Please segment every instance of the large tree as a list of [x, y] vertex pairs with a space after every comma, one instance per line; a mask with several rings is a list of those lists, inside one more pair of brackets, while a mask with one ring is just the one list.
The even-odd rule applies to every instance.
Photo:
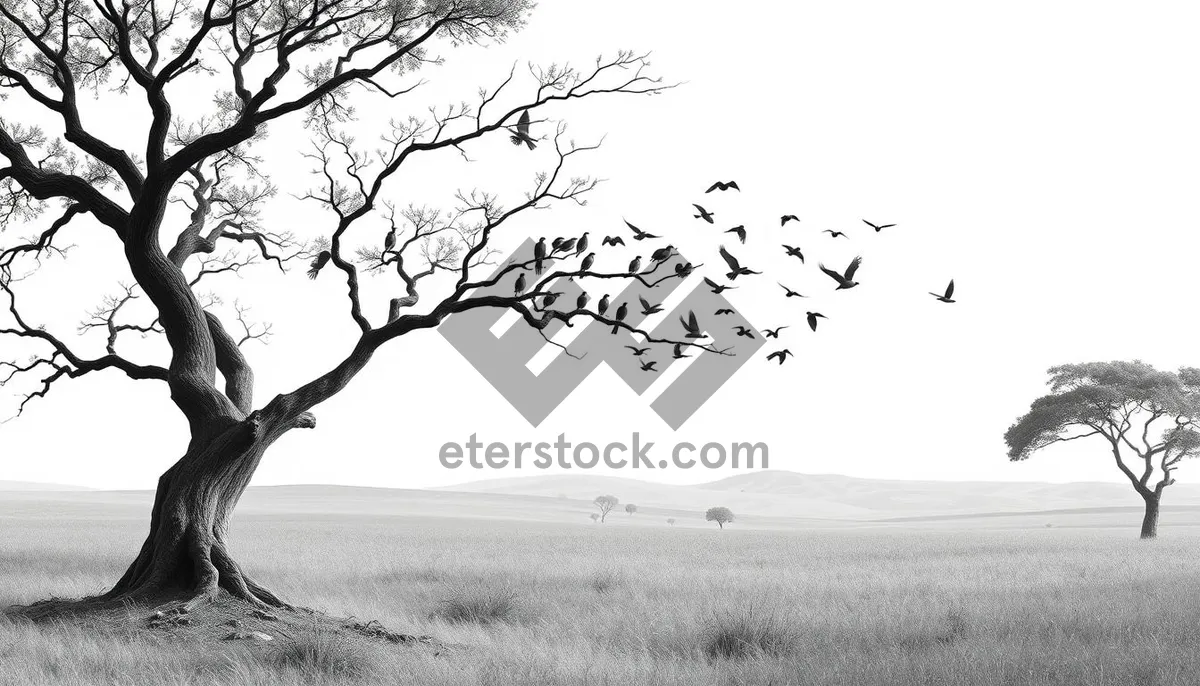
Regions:
[[1163, 490], [1176, 482], [1173, 475], [1183, 459], [1200, 455], [1200, 434], [1195, 425], [1200, 418], [1200, 368], [1182, 368], [1177, 372], [1160, 371], [1140, 361], [1127, 362], [1100, 362], [1057, 366], [1049, 369], [1051, 393], [1034, 400], [1028, 413], [1019, 418], [1004, 434], [1011, 461], [1025, 460], [1035, 452], [1054, 444], [1092, 437], [1107, 442], [1112, 459], [1146, 504], [1140, 537], [1147, 539], [1156, 537]]
[[[580, 70], [558, 66], [515, 71], [476, 101], [396, 120], [385, 130], [362, 138], [384, 141], [377, 150], [360, 149], [354, 134], [356, 108], [403, 108], [428, 65], [437, 62], [430, 48], [494, 42], [521, 26], [532, 4], [524, 0], [213, 0], [199, 3], [150, 0], [0, 0], [0, 82], [8, 99], [0, 126], [0, 228], [36, 227], [33, 237], [0, 245], [0, 292], [7, 320], [0, 327], [10, 357], [0, 368], [5, 381], [33, 380], [20, 409], [63, 381], [105, 371], [165, 386], [190, 430], [187, 450], [159, 479], [147, 537], [127, 571], [100, 600], [200, 602], [227, 594], [257, 606], [282, 604], [278, 597], [245, 574], [226, 545], [231, 513], [268, 448], [288, 431], [316, 426], [312, 410], [344, 389], [383, 345], [474, 308], [509, 308], [538, 331], [583, 317], [638, 333], [650, 342], [722, 352], [693, 338], [660, 339], [576, 301], [551, 305], [554, 284], [568, 278], [626, 280], [647, 286], [691, 273], [684, 265], [604, 270], [574, 249], [553, 250], [544, 259], [494, 265], [496, 232], [532, 210], [559, 202], [581, 203], [596, 181], [568, 171], [572, 158], [592, 146], [566, 145], [551, 106], [622, 94], [652, 94], [665, 86], [646, 74], [644, 56], [624, 52]], [[239, 346], [265, 331], [198, 292], [196, 285], [257, 262], [273, 267], [307, 266], [326, 283], [339, 276], [357, 340], [336, 365], [265, 402], [255, 399], [254, 373]], [[491, 192], [464, 190], [453, 209], [394, 208], [385, 190], [401, 168], [436, 153], [467, 156], [484, 137], [513, 140], [506, 154], [541, 155], [546, 166], [525, 197], [507, 207]], [[91, 312], [77, 341], [40, 325], [45, 313], [27, 311], [25, 289], [72, 289], [70, 270], [54, 269], [62, 282], [48, 285], [38, 267], [61, 256], [68, 224], [73, 231], [105, 230], [132, 282]], [[318, 185], [302, 197], [326, 209], [323, 235], [303, 239], [273, 227], [264, 207], [275, 195], [268, 162], [256, 157], [256, 147], [272, 127], [286, 118], [305, 125]], [[129, 115], [122, 135], [137, 139], [136, 149], [107, 139], [88, 127], [83, 95], [87, 90], [124, 92]], [[365, 273], [393, 278], [394, 297], [375, 305], [360, 294], [360, 279]], [[164, 337], [165, 360], [148, 359], [128, 341], [130, 333]], [[434, 300], [421, 300], [421, 285], [451, 284]], [[212, 104], [206, 112], [172, 105], [184, 98]], [[134, 302], [149, 303], [145, 320], [127, 318]], [[34, 355], [24, 362], [13, 350]]]

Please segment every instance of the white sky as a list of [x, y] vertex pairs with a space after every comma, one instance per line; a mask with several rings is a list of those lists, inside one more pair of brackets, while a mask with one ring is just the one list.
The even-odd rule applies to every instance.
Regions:
[[[1015, 465], [1005, 459], [1002, 433], [1043, 389], [1045, 368], [1062, 362], [1140, 358], [1164, 368], [1200, 364], [1194, 312], [1200, 100], [1194, 84], [1200, 49], [1193, 36], [1200, 10], [1194, 3], [1019, 2], [640, 2], [624, 0], [603, 3], [544, 2], [509, 44], [485, 50], [442, 48], [447, 63], [422, 73], [432, 84], [399, 102], [365, 107], [359, 140], [373, 140], [371, 122], [465, 99], [503, 79], [514, 62], [588, 61], [622, 47], [652, 51], [656, 73], [686, 84], [659, 97], [600, 100], [557, 109], [581, 143], [607, 134], [605, 145], [574, 169], [607, 179], [585, 208], [562, 208], [510, 229], [511, 246], [532, 234], [619, 233], [622, 217], [672, 239], [688, 256], [715, 265], [715, 245], [691, 217], [691, 201], [715, 208], [719, 224], [747, 224], [752, 236], [738, 256], [776, 276], [796, 266], [781, 257], [778, 242], [793, 242], [841, 267], [858, 249], [866, 256], [859, 289], [839, 294], [813, 268], [784, 280], [813, 300], [783, 302], [773, 277], [726, 294], [759, 327], [789, 324], [783, 343], [799, 356], [781, 368], [763, 360], [769, 345], [676, 433], [608, 370], [600, 370], [535, 430], [432, 330], [394, 341], [343, 394], [317, 409], [318, 429], [288, 435], [267, 454], [255, 484], [315, 482], [420, 488], [517, 473], [442, 469], [438, 446], [477, 433], [484, 442], [553, 440], [560, 432], [577, 441], [626, 441], [634, 430], [658, 444], [763, 441], [771, 447], [771, 468], [885, 478], [1012, 480], [1120, 480], [1104, 450], [1079, 442]], [[161, 383], [126, 381], [114, 372], [61, 384], [17, 420], [0, 426], [0, 479], [65, 482], [97, 487], [149, 487], [182, 452], [186, 429]], [[355, 329], [345, 314], [343, 283], [330, 272], [315, 282], [262, 267], [211, 285], [230, 303], [238, 299], [276, 327], [272, 344], [246, 348], [257, 372], [259, 405], [324, 371], [348, 351]], [[29, 318], [68, 338], [86, 311], [128, 277], [109, 232], [82, 221], [67, 231], [78, 252], [31, 282]], [[514, 201], [548, 157], [522, 154], [501, 137], [471, 149], [471, 166], [451, 152], [416, 163], [388, 193], [400, 203], [444, 204], [459, 187], [498, 190]], [[271, 225], [313, 238], [329, 227], [329, 218], [291, 197], [310, 185], [297, 127], [282, 124], [260, 149], [285, 192], [270, 209]], [[120, 142], [143, 116], [144, 103], [107, 96], [88, 104], [84, 122]], [[624, 471], [623, 476], [679, 483], [707, 481], [730, 473], [695, 470]], [[378, 323], [396, 284], [382, 277], [370, 281], [371, 314]], [[816, 335], [800, 327], [809, 303], [832, 317]], [[942, 306], [925, 293], [942, 287], [956, 278], [960, 303]], [[743, 194], [701, 195], [709, 182], [733, 178]], [[878, 236], [864, 232], [859, 218], [900, 224]], [[0, 105], [6, 118], [30, 120], [14, 98]], [[819, 230], [847, 229], [855, 242], [832, 243]], [[781, 232], [777, 217], [786, 211], [804, 220]], [[103, 344], [87, 337], [80, 350], [98, 356]], [[358, 238], [378, 241], [377, 224]]]

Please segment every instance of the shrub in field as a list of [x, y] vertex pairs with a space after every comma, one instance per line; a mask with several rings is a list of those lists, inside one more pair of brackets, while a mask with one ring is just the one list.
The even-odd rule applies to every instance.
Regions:
[[638, 511], [638, 507], [634, 504], [630, 503], [625, 505], [625, 511], [630, 515]]
[[520, 599], [517, 593], [510, 589], [497, 589], [481, 587], [459, 589], [451, 596], [442, 600], [438, 610], [435, 615], [450, 622], [465, 623], [488, 624], [498, 622], [514, 622], [520, 618]]
[[315, 628], [299, 634], [271, 654], [270, 661], [275, 668], [293, 670], [307, 681], [317, 683], [325, 683], [333, 679], [352, 681], [369, 679], [379, 671], [378, 655], [367, 645], [339, 632], [326, 629]]
[[765, 611], [753, 605], [749, 605], [742, 609], [716, 613], [706, 622], [701, 638], [701, 649], [709, 659], [745, 659], [765, 656], [779, 656], [788, 653], [795, 644], [795, 633], [787, 621], [773, 611]]

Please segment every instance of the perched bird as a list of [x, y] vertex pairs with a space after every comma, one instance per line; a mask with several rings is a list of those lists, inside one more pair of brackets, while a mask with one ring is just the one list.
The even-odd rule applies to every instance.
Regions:
[[878, 225], [872, 223], [864, 219], [862, 221], [866, 224], [872, 228], [878, 233], [884, 229], [889, 228], [896, 226], [896, 224], [892, 224]]
[[677, 276], [684, 278], [691, 275], [694, 268], [691, 263], [677, 263], [674, 268]]
[[[616, 311], [614, 318], [616, 322], [623, 322], [628, 312], [627, 303], [623, 302]], [[614, 324], [611, 333], [616, 334], [620, 328], [617, 324]]]
[[588, 232], [584, 232], [579, 239], [575, 247], [575, 257], [578, 257], [586, 251], [589, 243]]
[[833, 230], [828, 230], [828, 229], [823, 232], [831, 234], [831, 238], [846, 237], [846, 233]]
[[944, 295], [940, 295], [936, 293], [930, 292], [930, 294], [940, 301], [946, 303], [952, 303], [957, 302], [952, 298], [955, 288], [953, 279], [951, 280], [946, 289]]
[[564, 240], [562, 237], [556, 237], [551, 244], [551, 252], [557, 252], [562, 244]]
[[624, 346], [628, 349], [630, 349], [635, 357], [639, 357], [643, 355], [651, 349], [649, 347], [641, 348], [635, 346], [629, 345]]
[[395, 247], [397, 241], [396, 228], [393, 226], [386, 235], [384, 241], [384, 252], [391, 252]]
[[714, 224], [713, 217], [714, 215], [698, 204], [692, 204], [700, 214], [694, 215], [694, 218], [702, 219], [710, 224]]
[[610, 296], [607, 294], [603, 295], [598, 304], [597, 310], [599, 315], [603, 316], [607, 311], [609, 307], [609, 300]]
[[660, 236], [654, 235], [644, 231], [633, 225], [625, 219], [625, 223], [634, 233], [633, 239], [639, 241], [649, 239], [653, 239], [660, 238]]
[[778, 284], [785, 290], [785, 298], [799, 297], [803, 298], [808, 297], [792, 290], [786, 286], [781, 283]]
[[801, 262], [801, 263], [805, 263], [805, 258], [800, 248], [784, 244], [780, 246], [785, 248], [786, 254], [789, 256], [798, 258]]
[[586, 271], [590, 270], [595, 260], [595, 253], [593, 252], [585, 256], [581, 264], [580, 271]]
[[657, 262], [662, 262], [668, 259], [673, 255], [674, 249], [672, 245], [668, 245], [654, 251], [651, 256], [652, 261]]
[[535, 245], [534, 250], [535, 265], [534, 267], [535, 275], [541, 275], [544, 271], [544, 260], [546, 256], [546, 250], [545, 237], [541, 237]]
[[727, 264], [731, 271], [726, 274], [727, 278], [734, 281], [738, 276], [745, 275], [759, 274], [762, 272], [757, 272], [741, 266], [737, 259], [732, 255], [722, 246], [719, 249], [720, 254]]
[[794, 356], [789, 349], [783, 349], [771, 353], [767, 356], [766, 360], [778, 359], [780, 366], [784, 363], [785, 359], [790, 355]]
[[545, 296], [542, 306], [544, 309], [548, 308], [554, 304], [559, 296], [559, 293], [550, 293]]
[[806, 314], [807, 322], [811, 330], [815, 332], [817, 329], [817, 318], [828, 318], [822, 314], [818, 312], [807, 312]]
[[728, 230], [724, 233], [732, 233], [736, 234], [740, 242], [744, 244], [746, 239], [747, 232], [744, 225], [739, 225]]
[[629, 264], [628, 268], [628, 272], [632, 274], [638, 274], [641, 266], [641, 256], [636, 256]]
[[331, 253], [327, 250], [325, 250], [320, 252], [316, 258], [310, 263], [310, 267], [307, 273], [308, 277], [315, 280], [323, 267], [328, 263], [331, 258]]
[[577, 240], [574, 238], [570, 238], [563, 241], [555, 250], [561, 251], [567, 253], [571, 252], [575, 247]]
[[688, 318], [684, 319], [681, 315], [680, 321], [684, 328], [687, 332], [685, 337], [690, 338], [704, 338], [705, 336], [701, 331], [694, 311], [689, 311]]
[[717, 316], [734, 314], [734, 310], [727, 308], [717, 309], [713, 314]]
[[704, 277], [704, 281], [710, 288], [713, 294], [721, 294], [723, 291], [736, 288], [735, 286], [723, 285], [719, 284], [707, 277]]
[[779, 338], [779, 333], [782, 329], [789, 328], [788, 326], [780, 326], [773, 329], [763, 329], [764, 337], [767, 338]]
[[785, 215], [781, 215], [780, 222], [781, 227], [786, 225], [788, 221], [793, 221], [800, 222], [800, 219], [796, 215], [792, 214]]
[[740, 337], [746, 337], [751, 339], [755, 338], [751, 330], [746, 327], [742, 326], [736, 326], [732, 328], [736, 331], [736, 335]]
[[821, 265], [818, 266], [823, 272], [839, 284], [836, 290], [849, 289], [859, 284], [853, 280], [856, 272], [861, 265], [862, 261], [861, 255], [854, 258], [846, 269], [844, 274], [840, 274]]
[[517, 278], [514, 285], [514, 293], [518, 295], [524, 291], [526, 287], [526, 274], [522, 271]]
[[606, 236], [602, 241], [602, 246], [614, 246], [619, 245], [624, 246], [625, 244], [622, 237], [617, 236]]
[[736, 190], [740, 192], [740, 189], [735, 181], [731, 181], [725, 182], [717, 181], [704, 192], [709, 194], [715, 190], [725, 191], [731, 189]]
[[683, 348], [683, 344], [679, 343], [674, 344], [673, 359], [681, 359], [691, 357], [690, 355], [686, 355], [682, 353]]
[[510, 129], [511, 134], [510, 139], [513, 144], [519, 146], [524, 143], [531, 150], [536, 149], [536, 144], [530, 135], [530, 116], [528, 110], [522, 112], [515, 129]]
[[660, 304], [652, 304], [647, 301], [645, 297], [639, 295], [638, 297], [642, 307], [642, 313], [645, 317], [662, 311], [663, 309]]
[[587, 292], [583, 292], [577, 297], [576, 304], [576, 309], [581, 310], [585, 308], [589, 301], [590, 297]]
[[641, 370], [646, 371], [658, 371], [655, 367], [657, 361], [649, 360], [641, 364]]

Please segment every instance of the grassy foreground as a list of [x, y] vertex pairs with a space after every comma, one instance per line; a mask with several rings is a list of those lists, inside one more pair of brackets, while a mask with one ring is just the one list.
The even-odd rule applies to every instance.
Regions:
[[[335, 613], [380, 621], [395, 631], [431, 635], [458, 647], [440, 655], [406, 646], [357, 642], [317, 631], [282, 650], [253, 650], [238, 642], [193, 642], [124, 625], [34, 626], [0, 618], [0, 682], [7, 684], [155, 684], [683, 684], [922, 684], [1140, 684], [1200, 684], [1200, 566], [1197, 562], [1198, 535], [1190, 527], [1168, 528], [1159, 542], [1142, 543], [1130, 529], [1036, 528], [1009, 531], [902, 528], [784, 531], [570, 524], [468, 519], [338, 515], [252, 515], [239, 518], [234, 536], [235, 549], [252, 573], [292, 602]], [[120, 575], [144, 532], [144, 521], [123, 511], [108, 516], [69, 512], [51, 517], [0, 517], [0, 605], [95, 593]]]

